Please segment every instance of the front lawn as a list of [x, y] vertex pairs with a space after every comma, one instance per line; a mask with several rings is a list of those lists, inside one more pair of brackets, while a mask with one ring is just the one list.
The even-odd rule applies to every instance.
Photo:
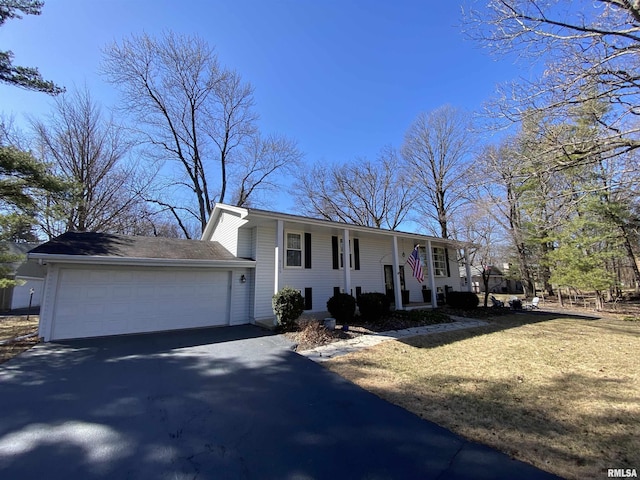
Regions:
[[519, 313], [496, 318], [488, 327], [443, 333], [384, 343], [373, 348], [333, 359], [325, 363], [328, 368], [387, 400], [473, 440], [492, 446], [528, 463], [567, 478], [605, 478], [608, 468], [640, 468], [640, 323], [611, 319], [590, 319], [552, 314], [529, 314]]

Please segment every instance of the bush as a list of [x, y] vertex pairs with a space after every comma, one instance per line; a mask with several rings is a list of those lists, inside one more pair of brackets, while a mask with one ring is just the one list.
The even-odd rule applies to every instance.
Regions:
[[355, 298], [348, 294], [344, 293], [340, 293], [330, 298], [327, 303], [327, 309], [332, 316], [338, 323], [347, 324], [354, 318], [356, 306], [356, 302]]
[[273, 310], [277, 318], [279, 326], [286, 330], [291, 329], [295, 326], [295, 321], [300, 317], [304, 310], [304, 299], [299, 291], [289, 287], [285, 287], [272, 297], [272, 304]]
[[370, 293], [363, 293], [358, 297], [357, 302], [362, 319], [373, 323], [377, 322], [383, 317], [388, 315], [390, 308], [390, 300], [384, 293], [372, 292]]
[[452, 321], [448, 315], [437, 310], [425, 309], [418, 309], [409, 311], [409, 320], [413, 323], [424, 325], [430, 325], [444, 323], [451, 323]]
[[446, 298], [446, 302], [449, 307], [465, 310], [471, 310], [477, 308], [479, 301], [478, 297], [475, 293], [471, 292], [448, 292]]

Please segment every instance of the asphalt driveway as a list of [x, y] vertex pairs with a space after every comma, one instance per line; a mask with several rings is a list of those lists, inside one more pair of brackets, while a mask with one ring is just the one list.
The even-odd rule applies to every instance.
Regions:
[[0, 366], [0, 478], [7, 479], [293, 479], [513, 479], [556, 478], [484, 446], [465, 441], [452, 433], [384, 401], [293, 352], [288, 341], [251, 326], [89, 340], [41, 345]]

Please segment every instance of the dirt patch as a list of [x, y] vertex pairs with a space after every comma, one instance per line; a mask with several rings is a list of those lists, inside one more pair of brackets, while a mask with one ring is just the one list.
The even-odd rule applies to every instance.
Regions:
[[30, 316], [28, 321], [26, 316], [8, 316], [6, 317], [0, 317], [0, 363], [3, 363], [37, 344], [39, 340], [37, 336], [17, 341], [13, 341], [13, 339], [36, 333], [38, 329], [39, 316]]
[[638, 468], [640, 464], [640, 365], [640, 323], [610, 318], [571, 317], [557, 314], [519, 314], [498, 317], [487, 327], [415, 337], [404, 341], [387, 342], [372, 348], [333, 359], [324, 364], [330, 369], [387, 400], [473, 440], [492, 446], [514, 457], [566, 478], [604, 478], [608, 468]]

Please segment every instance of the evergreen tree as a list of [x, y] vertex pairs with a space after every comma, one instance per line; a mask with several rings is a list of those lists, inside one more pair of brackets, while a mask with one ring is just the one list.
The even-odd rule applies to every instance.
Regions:
[[[50, 81], [43, 79], [37, 68], [17, 66], [13, 65], [13, 52], [0, 50], [0, 82], [21, 87], [26, 89], [39, 91], [53, 95], [57, 95], [65, 90]], [[41, 0], [0, 0], [0, 27], [9, 19], [17, 18], [18, 19], [22, 18], [20, 13], [28, 15], [39, 15], [44, 4]]]

